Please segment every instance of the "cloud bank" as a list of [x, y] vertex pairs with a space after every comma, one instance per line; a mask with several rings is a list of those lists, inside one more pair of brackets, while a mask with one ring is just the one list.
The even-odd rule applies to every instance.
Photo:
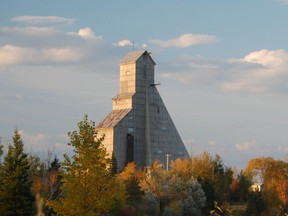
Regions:
[[179, 36], [178, 38], [174, 38], [167, 40], [163, 40], [157, 39], [149, 40], [148, 42], [155, 45], [158, 45], [165, 48], [173, 47], [177, 47], [186, 48], [193, 45], [199, 44], [203, 44], [212, 43], [216, 41], [218, 39], [214, 36], [208, 35], [203, 34], [199, 35], [188, 33], [189, 34], [184, 34]]
[[235, 148], [239, 151], [246, 151], [251, 150], [255, 145], [256, 147], [256, 141], [246, 141], [248, 142], [240, 143], [235, 144]]
[[81, 53], [76, 49], [72, 47], [52, 48], [36, 49], [28, 47], [19, 47], [11, 45], [6, 45], [2, 47], [0, 47], [0, 66], [3, 65], [10, 65], [21, 64], [26, 63], [24, 64], [51, 62], [58, 63], [72, 61], [77, 61], [81, 59], [82, 57]]
[[83, 28], [78, 31], [77, 33], [73, 32], [69, 32], [66, 34], [74, 36], [78, 36], [86, 40], [101, 40], [102, 38], [102, 36], [96, 36], [94, 32], [90, 29], [92, 28], [90, 28], [86, 27], [88, 28]]
[[180, 57], [174, 61], [179, 63], [172, 63], [172, 65], [161, 73], [161, 77], [168, 79], [174, 79], [182, 83], [197, 85], [208, 85], [215, 88], [219, 91], [227, 92], [236, 91], [258, 94], [288, 94], [288, 53], [285, 49], [271, 50], [264, 49], [249, 53], [241, 58], [235, 59], [218, 60], [201, 57], [186, 56]]
[[32, 16], [26, 15], [28, 16], [19, 16], [12, 18], [12, 21], [15, 22], [19, 22], [33, 24], [53, 24], [60, 23], [68, 24], [70, 25], [74, 23], [75, 19], [68, 18], [56, 16]]

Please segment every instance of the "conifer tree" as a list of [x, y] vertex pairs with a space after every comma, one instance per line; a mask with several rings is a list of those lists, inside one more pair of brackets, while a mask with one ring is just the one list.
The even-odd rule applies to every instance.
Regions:
[[61, 191], [62, 189], [62, 197], [57, 200], [51, 200], [47, 202], [47, 205], [53, 209], [58, 215], [102, 215], [107, 212], [112, 211], [112, 208], [124, 198], [125, 192], [125, 188], [123, 184], [113, 176], [110, 169], [112, 165], [111, 158], [107, 157], [106, 149], [104, 147], [102, 143], [104, 136], [97, 138], [96, 136], [95, 125], [93, 121], [88, 121], [88, 117], [86, 115], [83, 120], [78, 123], [78, 131], [69, 132], [70, 142], [67, 144], [74, 147], [74, 155], [70, 158], [66, 153], [64, 156]]
[[1, 180], [0, 191], [0, 215], [6, 216], [11, 215], [33, 215], [35, 212], [35, 203], [33, 194], [31, 189], [32, 185], [30, 177], [29, 169], [30, 167], [29, 163], [28, 156], [24, 151], [23, 146], [24, 148], [23, 142], [19, 133], [17, 129], [15, 129], [13, 139], [13, 144], [8, 144], [8, 151], [4, 158], [2, 166]]
[[112, 174], [117, 174], [118, 167], [117, 162], [117, 160], [115, 156], [114, 151], [112, 153], [112, 158], [111, 156], [112, 163], [111, 170]]

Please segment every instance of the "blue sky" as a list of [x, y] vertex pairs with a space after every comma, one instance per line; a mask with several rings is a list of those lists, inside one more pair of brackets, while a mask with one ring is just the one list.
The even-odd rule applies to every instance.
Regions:
[[219, 154], [227, 165], [244, 168], [250, 159], [262, 156], [270, 156], [276, 159], [284, 159], [288, 152], [287, 122], [288, 94], [288, 0], [257, 0], [251, 1], [211, 0], [105, 1], [85, 1], [65, 0], [60, 1], [18, 0], [0, 1], [0, 135], [4, 144], [10, 141], [16, 126], [21, 132], [27, 151], [43, 155], [50, 149], [60, 156], [66, 151], [70, 151], [67, 147], [67, 132], [76, 129], [76, 125], [86, 113], [96, 124], [112, 110], [112, 97], [119, 91], [119, 62], [126, 54], [134, 49], [152, 51], [152, 57], [156, 63], [156, 80], [162, 84], [158, 89], [188, 150], [195, 155], [201, 153], [205, 150], [212, 154]]

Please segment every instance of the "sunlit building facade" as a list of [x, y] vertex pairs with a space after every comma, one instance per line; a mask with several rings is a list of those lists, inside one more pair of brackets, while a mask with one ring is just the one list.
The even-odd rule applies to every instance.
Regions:
[[113, 99], [113, 110], [95, 127], [99, 135], [105, 134], [104, 145], [111, 156], [113, 151], [117, 162], [118, 170], [122, 170], [128, 162], [134, 162], [140, 167], [149, 166], [157, 160], [166, 165], [167, 159], [172, 160], [189, 156], [184, 144], [165, 106], [157, 89], [158, 83], [155, 83], [154, 74], [155, 63], [151, 57], [150, 53], [146, 51], [136, 51], [127, 54], [120, 63], [120, 91]]

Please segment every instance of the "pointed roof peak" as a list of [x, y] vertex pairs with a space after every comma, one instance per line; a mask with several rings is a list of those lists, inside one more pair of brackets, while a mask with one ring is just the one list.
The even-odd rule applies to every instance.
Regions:
[[145, 55], [149, 55], [149, 56], [152, 60], [154, 63], [155, 65], [155, 63], [151, 57], [150, 55], [151, 53], [146, 50], [139, 50], [137, 51], [129, 52], [120, 62], [120, 64], [131, 63], [136, 62], [141, 56], [145, 54]]

